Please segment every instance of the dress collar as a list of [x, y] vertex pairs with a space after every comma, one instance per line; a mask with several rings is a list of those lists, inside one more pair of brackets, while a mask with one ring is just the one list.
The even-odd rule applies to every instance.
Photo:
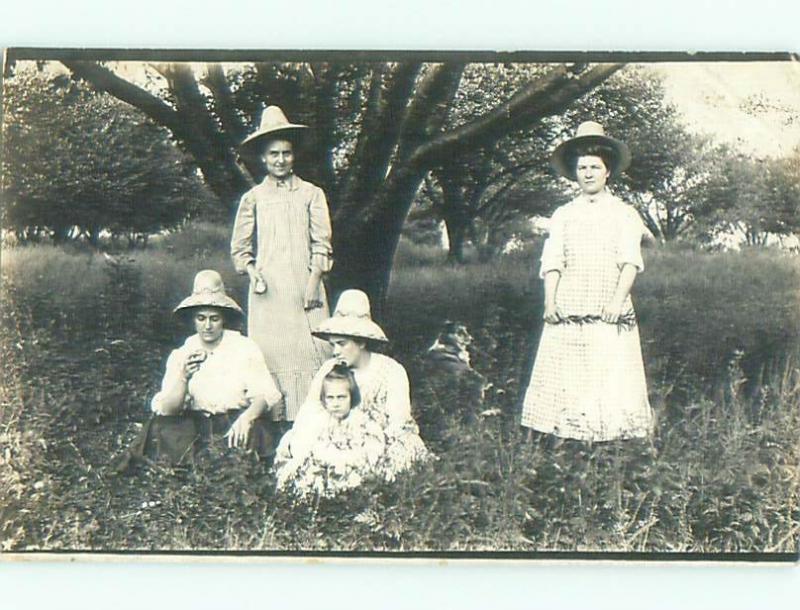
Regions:
[[612, 202], [616, 199], [608, 190], [604, 190], [592, 196], [582, 193], [577, 197], [577, 201], [583, 204], [603, 204]]
[[293, 173], [284, 179], [278, 179], [268, 174], [263, 183], [271, 189], [281, 190], [286, 189], [290, 191], [296, 191], [299, 187], [299, 180]]

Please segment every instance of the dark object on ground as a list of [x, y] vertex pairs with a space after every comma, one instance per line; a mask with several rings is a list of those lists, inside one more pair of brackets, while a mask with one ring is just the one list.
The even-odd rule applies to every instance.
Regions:
[[[212, 443], [228, 443], [225, 435], [242, 411], [238, 410], [220, 414], [211, 415], [198, 411], [189, 411], [176, 415], [152, 415], [131, 445], [112, 465], [112, 470], [117, 473], [125, 473], [134, 463], [155, 462], [174, 467], [184, 467], [194, 465], [197, 452]], [[269, 460], [273, 458], [276, 446], [281, 434], [280, 422], [274, 422], [265, 417], [256, 419], [250, 432], [247, 449], [255, 452], [260, 458]]]
[[442, 330], [424, 356], [416, 404], [416, 416], [424, 439], [439, 440], [445, 427], [445, 420], [452, 417], [464, 422], [473, 422], [481, 409], [488, 384], [484, 376], [472, 368], [469, 348], [474, 340], [464, 324], [445, 320]]

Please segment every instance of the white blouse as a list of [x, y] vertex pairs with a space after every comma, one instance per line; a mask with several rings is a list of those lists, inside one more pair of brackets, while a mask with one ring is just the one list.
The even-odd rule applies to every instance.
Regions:
[[[269, 405], [276, 403], [282, 398], [264, 361], [264, 357], [255, 342], [236, 331], [224, 330], [222, 340], [214, 350], [206, 350], [207, 357], [188, 381], [185, 408], [216, 414], [238, 409], [247, 406], [248, 401], [262, 395]], [[153, 397], [151, 404], [152, 411], [163, 415], [162, 396], [165, 391], [179, 382], [186, 359], [193, 352], [205, 349], [198, 335], [189, 336], [182, 346], [172, 351], [168, 358], [160, 392]]]

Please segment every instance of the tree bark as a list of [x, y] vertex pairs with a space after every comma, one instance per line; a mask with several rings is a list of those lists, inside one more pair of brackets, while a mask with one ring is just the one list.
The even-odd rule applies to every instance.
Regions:
[[[348, 167], [340, 179], [335, 179], [330, 156], [333, 138], [334, 96], [337, 92], [337, 68], [324, 64], [314, 64], [284, 92], [275, 76], [275, 65], [256, 64], [264, 98], [272, 104], [301, 99], [319, 125], [325, 151], [318, 162], [324, 167], [322, 183], [329, 194], [333, 220], [334, 255], [337, 261], [331, 279], [335, 291], [350, 287], [361, 287], [368, 292], [379, 312], [388, 289], [391, 267], [402, 227], [422, 178], [430, 169], [475, 147], [487, 146], [509, 132], [530, 126], [543, 118], [558, 113], [620, 69], [622, 64], [599, 64], [587, 69], [581, 65], [560, 65], [521, 89], [507, 101], [462, 126], [446, 131], [441, 128], [460, 81], [464, 65], [452, 63], [423, 64], [418, 61], [374, 64], [366, 106], [361, 116], [361, 127]], [[233, 142], [242, 134], [242, 124], [231, 107], [230, 91], [220, 79], [220, 71], [212, 65], [206, 81], [213, 100], [202, 93], [189, 66], [173, 64], [162, 69], [175, 99], [175, 107], [94, 62], [64, 60], [74, 75], [133, 105], [168, 130], [193, 157], [212, 190], [229, 209], [233, 209], [241, 195], [261, 173], [252, 160], [245, 160], [246, 172], [238, 165]], [[215, 108], [223, 131], [208, 108]]]

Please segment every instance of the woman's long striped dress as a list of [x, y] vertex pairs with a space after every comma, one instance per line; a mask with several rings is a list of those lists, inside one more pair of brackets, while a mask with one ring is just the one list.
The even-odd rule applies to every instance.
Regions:
[[292, 421], [306, 396], [311, 379], [330, 353], [327, 342], [314, 338], [310, 331], [330, 315], [324, 288], [320, 290], [323, 307], [306, 312], [303, 307], [304, 290], [313, 264], [327, 271], [331, 263], [331, 228], [325, 193], [318, 187], [295, 176], [283, 180], [268, 177], [242, 196], [235, 221], [231, 245], [232, 258], [238, 273], [244, 273], [249, 262], [253, 261], [266, 281], [267, 291], [263, 294], [254, 293], [251, 286], [248, 301], [248, 334], [259, 346], [264, 354], [266, 363], [285, 399], [287, 420]]

